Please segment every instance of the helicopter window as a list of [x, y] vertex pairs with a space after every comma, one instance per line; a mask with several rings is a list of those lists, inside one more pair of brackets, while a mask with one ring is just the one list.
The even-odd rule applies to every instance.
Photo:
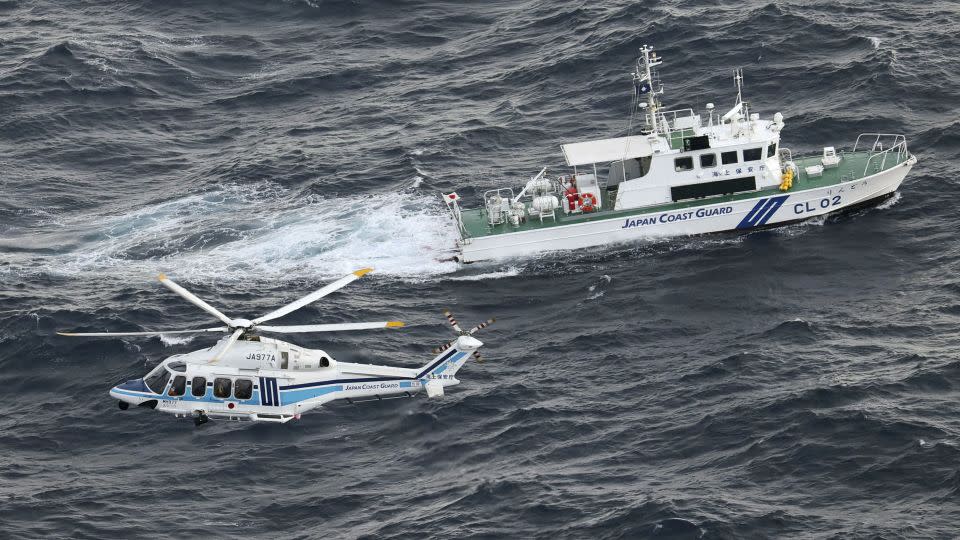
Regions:
[[230, 379], [226, 378], [216, 378], [214, 381], [214, 396], [218, 398], [229, 398], [231, 393], [231, 387], [232, 383]]
[[161, 394], [164, 390], [170, 378], [170, 372], [165, 369], [161, 364], [143, 380], [151, 391], [156, 394]]
[[203, 377], [194, 377], [192, 381], [192, 385], [191, 391], [193, 396], [197, 397], [201, 397], [205, 396], [206, 392], [206, 379]]
[[178, 372], [186, 372], [186, 367], [185, 363], [181, 361], [176, 361], [178, 362], [173, 362], [169, 363], [167, 367], [172, 370]]
[[180, 396], [184, 395], [185, 391], [186, 381], [186, 377], [182, 375], [178, 375], [173, 378], [173, 381], [168, 392], [168, 396]]
[[235, 384], [234, 395], [236, 399], [246, 400], [251, 398], [253, 385], [252, 381], [247, 379], [237, 379]]
[[285, 351], [281, 351], [281, 364], [280, 369], [288, 369], [289, 355], [289, 353]]

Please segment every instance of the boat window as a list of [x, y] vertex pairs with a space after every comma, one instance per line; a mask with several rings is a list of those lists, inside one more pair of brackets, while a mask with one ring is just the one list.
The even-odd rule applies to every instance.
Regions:
[[737, 163], [738, 159], [737, 151], [731, 151], [729, 152], [725, 152], [721, 153], [721, 161], [723, 165]]
[[191, 392], [193, 396], [197, 397], [201, 397], [205, 396], [206, 392], [206, 381], [205, 377], [198, 377], [193, 377], [191, 385], [192, 387]]
[[168, 392], [168, 396], [180, 396], [184, 395], [185, 391], [186, 381], [186, 377], [182, 375], [178, 375], [173, 378], [173, 381]]
[[743, 149], [743, 156], [745, 162], [762, 160], [763, 154], [763, 148], [753, 148], [751, 149]]
[[214, 381], [214, 396], [222, 399], [229, 398], [231, 393], [231, 388], [232, 384], [231, 379], [227, 378], [216, 378]]
[[716, 155], [712, 153], [708, 154], [702, 154], [700, 157], [700, 164], [701, 168], [711, 168], [716, 166]]
[[289, 359], [289, 353], [285, 351], [283, 351], [279, 354], [281, 354], [281, 364], [280, 369], [288, 369]]
[[144, 380], [145, 383], [152, 392], [156, 394], [162, 394], [171, 375], [163, 365], [160, 365], [149, 374]]
[[772, 144], [767, 146], [767, 158], [769, 158], [773, 157], [776, 153], [776, 144]]
[[319, 361], [319, 366], [325, 368], [325, 367], [329, 367], [330, 363], [328, 358], [324, 356], [322, 356]]
[[247, 379], [237, 379], [235, 385], [234, 394], [236, 399], [245, 400], [250, 399], [252, 395], [253, 384], [251, 380]]
[[186, 366], [184, 362], [180, 361], [175, 361], [177, 362], [172, 362], [168, 364], [168, 368], [173, 371], [180, 372], [186, 372]]
[[684, 171], [693, 170], [693, 157], [682, 157], [675, 159], [675, 169], [677, 172]]
[[754, 176], [709, 182], [705, 182], [681, 186], [675, 186], [671, 188], [672, 199], [676, 201], [699, 198], [757, 190]]

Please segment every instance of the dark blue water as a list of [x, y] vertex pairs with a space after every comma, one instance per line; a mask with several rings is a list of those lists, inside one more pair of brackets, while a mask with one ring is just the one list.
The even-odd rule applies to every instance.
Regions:
[[[957, 232], [960, 84], [960, 10], [955, 2], [735, 2], [676, 0], [660, 3], [502, 2], [454, 4], [436, 1], [37, 2], [1, 0], [0, 15], [0, 531], [4, 537], [328, 537], [751, 538], [774, 537], [900, 538], [956, 536], [960, 510], [960, 335], [960, 236]], [[733, 105], [732, 69], [745, 68], [745, 96], [763, 116], [784, 112], [784, 144], [801, 153], [828, 145], [849, 148], [860, 131], [903, 132], [920, 161], [895, 199], [877, 208], [773, 231], [657, 242], [459, 268], [435, 260], [449, 253], [454, 238], [437, 193], [457, 189], [466, 198], [535, 173], [543, 163], [561, 171], [560, 143], [625, 134], [629, 112], [632, 61], [645, 42], [659, 47], [669, 106]], [[257, 316], [367, 264], [378, 272], [283, 320], [285, 324], [396, 319], [409, 323], [403, 331], [297, 336], [293, 341], [330, 351], [339, 359], [419, 366], [450, 335], [440, 311], [448, 306], [465, 322], [499, 318], [483, 335], [486, 361], [459, 372], [464, 383], [442, 399], [331, 406], [285, 426], [215, 423], [201, 427], [147, 410], [119, 411], [106, 392], [116, 382], [141, 375], [166, 356], [208, 346], [213, 339], [68, 339], [52, 334], [62, 328], [129, 330], [209, 325], [216, 322], [155, 282], [162, 270], [232, 316]]]

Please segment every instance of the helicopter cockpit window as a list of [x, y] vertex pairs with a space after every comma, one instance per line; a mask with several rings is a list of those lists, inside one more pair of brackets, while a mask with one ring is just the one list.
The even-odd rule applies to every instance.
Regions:
[[231, 385], [232, 387], [231, 379], [227, 378], [216, 378], [214, 381], [214, 396], [222, 399], [229, 398], [231, 393]]
[[206, 378], [197, 376], [193, 378], [191, 385], [191, 392], [194, 397], [203, 397], [206, 393]]
[[181, 396], [185, 393], [186, 377], [182, 375], [178, 375], [174, 377], [174, 378], [169, 390], [168, 395], [171, 396]]
[[175, 361], [177, 362], [172, 362], [168, 364], [168, 368], [173, 371], [180, 372], [186, 372], [186, 366], [184, 362], [180, 361]]
[[237, 379], [235, 384], [234, 395], [236, 399], [245, 400], [252, 398], [252, 392], [253, 384], [251, 380], [247, 379]]
[[161, 394], [164, 390], [170, 378], [170, 372], [162, 365], [160, 365], [144, 378], [144, 382], [151, 391], [156, 394]]

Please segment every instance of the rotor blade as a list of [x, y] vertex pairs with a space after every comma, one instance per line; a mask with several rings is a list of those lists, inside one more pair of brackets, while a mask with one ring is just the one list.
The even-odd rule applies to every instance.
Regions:
[[283, 333], [301, 333], [320, 332], [343, 331], [375, 329], [386, 328], [395, 328], [404, 326], [404, 323], [397, 321], [388, 321], [384, 322], [358, 323], [327, 324], [305, 325], [283, 326], [257, 326], [256, 329], [260, 331]]
[[459, 333], [463, 332], [461, 328], [452, 314], [449, 310], [444, 310], [443, 312], [446, 317], [453, 328]]
[[472, 328], [467, 334], [471, 335], [495, 322], [496, 318], [492, 318]]
[[373, 270], [372, 268], [365, 268], [356, 271], [298, 300], [251, 321], [254, 325], [281, 317], [314, 302], [327, 295], [334, 292], [365, 275]]
[[75, 336], [98, 337], [123, 336], [147, 336], [167, 334], [182, 334], [193, 333], [216, 332], [225, 332], [230, 330], [226, 327], [217, 327], [213, 328], [198, 329], [184, 330], [162, 330], [138, 332], [90, 332], [86, 333], [64, 332], [57, 332], [58, 335], [75, 337]]
[[161, 273], [158, 278], [161, 283], [171, 290], [220, 320], [226, 324], [231, 326], [231, 319], [218, 310], [214, 308], [192, 293], [174, 282]]
[[242, 328], [238, 328], [231, 335], [225, 344], [223, 348], [219, 351], [215, 357], [208, 362], [208, 364], [213, 364], [219, 361], [224, 355], [227, 351], [237, 340], [240, 336], [246, 330]]
[[432, 354], [438, 354], [448, 349], [452, 346], [454, 342], [451, 341], [439, 347], [432, 349]]

